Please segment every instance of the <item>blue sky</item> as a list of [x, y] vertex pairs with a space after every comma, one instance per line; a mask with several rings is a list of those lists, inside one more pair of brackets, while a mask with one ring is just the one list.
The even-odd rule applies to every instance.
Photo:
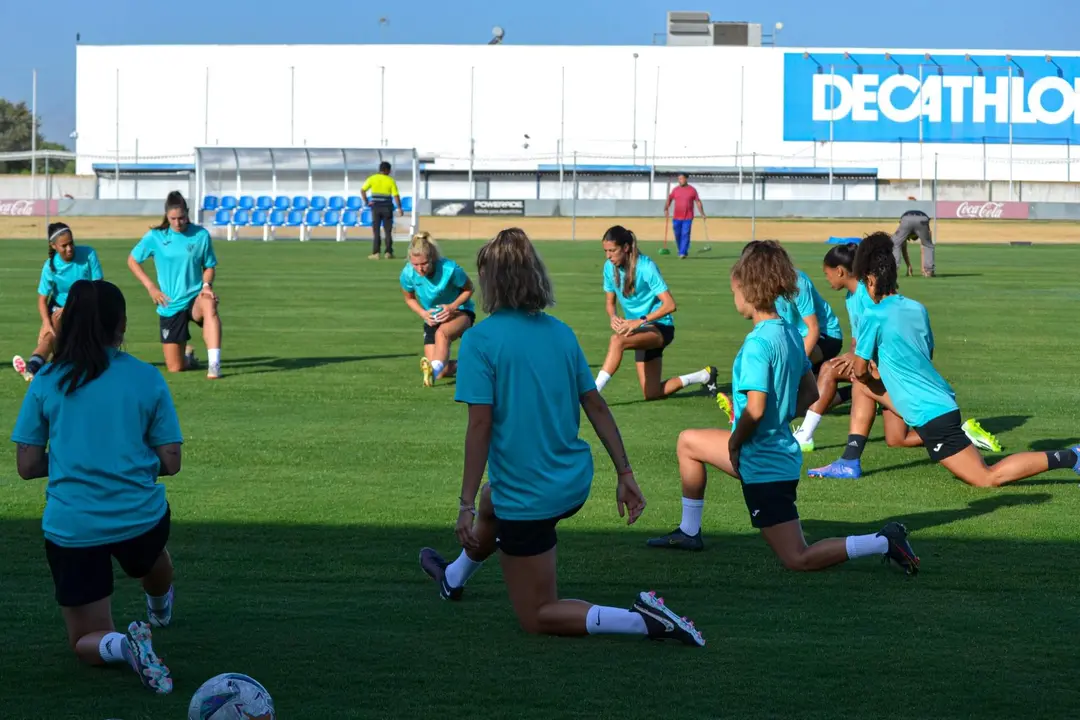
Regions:
[[[714, 20], [746, 20], [770, 27], [779, 20], [785, 24], [779, 43], [785, 46], [851, 47], [1031, 50], [1066, 50], [1078, 48], [1077, 22], [1080, 18], [1080, 3], [1076, 0], [915, 0], [892, 4], [850, 0], [760, 0], [732, 16], [733, 3], [696, 0], [399, 0], [380, 4], [366, 0], [188, 0], [178, 3], [132, 0], [0, 0], [0, 14], [6, 27], [0, 47], [0, 98], [31, 101], [31, 69], [38, 69], [38, 107], [47, 139], [65, 143], [75, 124], [75, 35], [87, 44], [418, 43], [486, 43], [495, 24], [505, 27], [507, 44], [650, 44], [654, 33], [663, 33], [668, 9], [709, 10]], [[378, 22], [382, 16], [390, 18], [386, 26]], [[317, 9], [318, 16], [308, 17], [309, 9]]]

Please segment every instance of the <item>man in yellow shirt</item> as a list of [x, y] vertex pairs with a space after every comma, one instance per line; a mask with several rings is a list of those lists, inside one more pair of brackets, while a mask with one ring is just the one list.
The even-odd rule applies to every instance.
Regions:
[[384, 230], [385, 244], [385, 258], [390, 259], [394, 257], [392, 243], [393, 214], [395, 203], [399, 217], [403, 215], [401, 197], [395, 180], [390, 175], [392, 168], [390, 163], [384, 161], [379, 164], [379, 172], [368, 177], [361, 189], [361, 197], [364, 203], [370, 206], [372, 214], [372, 225], [374, 236], [372, 253], [368, 259], [378, 259], [380, 250], [380, 228]]

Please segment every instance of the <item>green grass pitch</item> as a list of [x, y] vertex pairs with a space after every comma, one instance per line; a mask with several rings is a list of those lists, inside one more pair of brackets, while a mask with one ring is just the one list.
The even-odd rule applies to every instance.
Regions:
[[[878, 419], [864, 458], [865, 477], [857, 482], [802, 479], [799, 507], [809, 539], [875, 531], [892, 518], [907, 522], [923, 573], [910, 579], [870, 558], [815, 575], [786, 573], [752, 529], [736, 481], [713, 472], [704, 513], [706, 552], [688, 555], [646, 550], [643, 540], [677, 525], [680, 511], [675, 442], [681, 429], [721, 423], [709, 398], [691, 391], [657, 403], [642, 403], [630, 356], [606, 391], [649, 504], [639, 524], [628, 529], [615, 512], [611, 465], [586, 422], [582, 432], [594, 448], [598, 471], [591, 499], [579, 515], [560, 526], [560, 593], [625, 607], [640, 589], [657, 589], [677, 611], [694, 619], [709, 643], [701, 650], [624, 638], [551, 639], [525, 636], [515, 623], [495, 560], [473, 577], [460, 604], [443, 602], [416, 564], [419, 547], [433, 545], [452, 557], [467, 410], [453, 402], [453, 382], [427, 390], [420, 385], [421, 322], [402, 303], [397, 277], [405, 260], [369, 262], [367, 244], [217, 242], [226, 378], [209, 383], [201, 372], [169, 377], [186, 437], [184, 471], [166, 482], [173, 510], [177, 597], [174, 626], [155, 633], [155, 644], [176, 678], [172, 696], [154, 697], [126, 671], [82, 668], [68, 650], [45, 559], [40, 528], [44, 482], [17, 479], [11, 443], [0, 444], [0, 714], [4, 718], [180, 718], [195, 687], [221, 671], [247, 672], [270, 688], [282, 718], [834, 718], [1069, 717], [1080, 707], [1076, 639], [1080, 632], [1080, 489], [1072, 472], [1060, 471], [998, 491], [972, 490], [927, 460], [923, 449], [888, 450]], [[1012, 451], [1059, 448], [1080, 439], [1080, 353], [1076, 353], [1076, 247], [943, 247], [938, 250], [940, 278], [903, 278], [901, 291], [928, 306], [937, 340], [936, 363], [955, 388], [965, 417], [978, 417]], [[676, 340], [665, 355], [665, 376], [717, 364], [725, 377], [748, 326], [733, 310], [727, 278], [739, 246], [719, 245], [686, 261], [657, 256], [678, 304]], [[555, 314], [573, 325], [595, 369], [607, 345], [599, 242], [539, 244], [557, 287]], [[37, 335], [35, 293], [44, 242], [0, 242], [0, 355], [28, 354]], [[133, 242], [88, 242], [98, 248], [107, 278], [121, 285], [128, 299], [127, 351], [161, 365], [154, 307], [123, 264]], [[847, 433], [846, 408], [825, 417], [807, 468], [836, 458]], [[826, 245], [788, 247], [848, 326], [841, 295], [830, 292], [819, 270]], [[0, 372], [0, 410], [7, 438], [26, 386], [14, 371]], [[141, 589], [118, 574], [113, 610], [118, 624], [143, 616]], [[443, 250], [473, 272], [477, 242], [449, 242]]]

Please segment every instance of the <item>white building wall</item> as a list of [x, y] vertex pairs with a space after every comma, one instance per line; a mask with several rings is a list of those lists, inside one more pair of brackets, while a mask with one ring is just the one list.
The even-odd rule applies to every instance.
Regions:
[[[78, 46], [77, 50], [77, 173], [89, 174], [93, 162], [134, 160], [136, 140], [141, 162], [168, 162], [190, 157], [194, 146], [412, 147], [438, 156], [437, 167], [468, 168], [472, 137], [476, 168], [525, 169], [562, 161], [598, 164], [647, 163], [701, 165], [878, 167], [882, 178], [934, 178], [946, 179], [988, 181], [1076, 181], [1068, 161], [1074, 151], [1061, 145], [1014, 145], [998, 145], [784, 142], [784, 48], [664, 47], [415, 46]], [[884, 53], [880, 50], [852, 49], [853, 56]], [[1044, 64], [1043, 53], [1016, 54]], [[931, 51], [932, 55], [962, 55], [964, 51]], [[838, 53], [835, 49], [814, 49], [809, 53]], [[177, 76], [186, 92], [176, 92]]]

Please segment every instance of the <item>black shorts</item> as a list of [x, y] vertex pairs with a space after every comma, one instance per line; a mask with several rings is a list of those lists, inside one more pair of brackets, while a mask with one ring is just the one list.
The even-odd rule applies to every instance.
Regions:
[[[424, 342], [425, 346], [435, 344], [435, 335], [438, 328], [442, 324], [434, 325], [429, 325], [425, 322], [423, 326]], [[475, 322], [475, 312], [463, 310], [460, 312], [470, 318], [470, 328]]]
[[114, 587], [112, 558], [116, 558], [122, 569], [129, 577], [140, 579], [148, 574], [165, 548], [170, 534], [171, 520], [171, 509], [167, 507], [166, 512], [158, 524], [144, 534], [126, 541], [105, 545], [86, 547], [64, 547], [46, 540], [45, 545], [47, 559], [53, 576], [56, 602], [63, 607], [78, 607], [112, 596]]
[[523, 521], [496, 519], [496, 533], [498, 548], [506, 555], [517, 557], [530, 557], [540, 555], [554, 548], [557, 543], [556, 525], [562, 520], [572, 517], [581, 509], [583, 503], [558, 516], [549, 519]]
[[162, 344], [185, 344], [190, 340], [189, 323], [194, 322], [202, 328], [202, 322], [195, 320], [192, 313], [195, 301], [193, 301], [187, 308], [171, 316], [159, 316], [159, 324]]
[[962, 418], [959, 409], [934, 418], [920, 427], [913, 428], [922, 440], [929, 456], [932, 461], [939, 462], [955, 455], [973, 444], [962, 428]]
[[673, 342], [675, 334], [675, 329], [673, 325], [663, 324], [653, 324], [649, 326], [656, 329], [663, 338], [663, 345], [659, 348], [635, 351], [635, 362], [648, 362], [657, 358], [661, 358], [666, 347]]
[[750, 513], [752, 526], [758, 529], [763, 529], [794, 520], [799, 520], [799, 515], [796, 506], [798, 480], [757, 483], [741, 483], [745, 502]]
[[821, 366], [826, 362], [839, 356], [842, 350], [843, 344], [842, 339], [836, 338], [821, 334], [819, 337], [816, 347], [822, 352], [822, 360], [816, 363], [812, 366], [812, 370], [815, 376], [819, 373]]

